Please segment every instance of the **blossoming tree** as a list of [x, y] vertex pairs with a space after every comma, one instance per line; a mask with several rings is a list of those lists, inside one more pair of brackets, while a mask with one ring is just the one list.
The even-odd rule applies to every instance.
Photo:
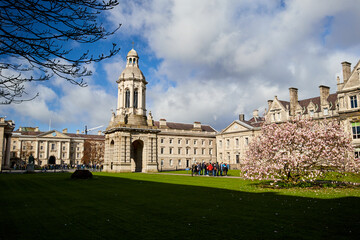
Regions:
[[351, 136], [345, 133], [342, 127], [338, 122], [329, 120], [319, 121], [305, 119], [279, 124], [267, 124], [262, 127], [262, 134], [250, 143], [246, 159], [242, 167], [242, 171], [245, 177], [252, 179], [263, 179], [282, 180], [290, 182], [295, 182], [307, 180], [311, 181], [323, 175], [326, 170], [332, 170], [342, 172], [351, 172], [359, 170], [359, 164], [353, 155], [353, 149], [351, 143]]

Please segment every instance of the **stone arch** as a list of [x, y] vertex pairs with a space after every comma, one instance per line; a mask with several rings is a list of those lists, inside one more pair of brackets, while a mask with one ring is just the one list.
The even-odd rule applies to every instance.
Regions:
[[113, 162], [114, 155], [115, 143], [113, 139], [110, 141], [109, 148], [109, 157]]
[[56, 164], [56, 157], [52, 155], [52, 156], [49, 157], [48, 162], [49, 166], [51, 164]]
[[143, 157], [144, 143], [142, 140], [138, 139], [139, 140], [135, 140], [131, 145], [131, 159], [133, 160], [134, 164], [134, 171], [137, 172], [142, 172], [143, 170]]

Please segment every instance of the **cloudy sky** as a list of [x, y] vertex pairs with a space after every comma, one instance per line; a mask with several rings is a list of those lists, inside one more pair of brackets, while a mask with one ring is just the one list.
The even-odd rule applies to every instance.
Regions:
[[[30, 95], [39, 92], [40, 96], [31, 102], [0, 107], [0, 115], [5, 115], [9, 119], [15, 120], [16, 126], [39, 126], [42, 131], [49, 130], [50, 120], [52, 129], [62, 130], [67, 127], [71, 133], [78, 129], [83, 130], [86, 124], [89, 128], [102, 125], [107, 126], [111, 116], [111, 109], [116, 109], [117, 87], [115, 82], [125, 66], [126, 56], [134, 40], [134, 47], [140, 57], [140, 67], [149, 83], [147, 87], [147, 110], [152, 112], [155, 119], [165, 118], [169, 121], [190, 123], [197, 121], [213, 126], [217, 130], [223, 129], [243, 112], [248, 120], [254, 109], [258, 109], [263, 113], [269, 99], [273, 99], [276, 94], [281, 100], [289, 100], [288, 87], [298, 87], [300, 99], [319, 96], [319, 85], [331, 86], [331, 92], [336, 92], [336, 75], [342, 78], [341, 62], [348, 61], [354, 66], [360, 59], [360, 32], [358, 28], [360, 21], [360, 6], [358, 0], [288, 0], [190, 0], [166, 1], [156, 0], [150, 1], [120, 1], [119, 5], [106, 16], [106, 25], [111, 28], [121, 23], [122, 27], [109, 41], [118, 43], [122, 48], [120, 54], [109, 60], [89, 66], [95, 74], [86, 80], [89, 87], [83, 88], [74, 86], [60, 79], [53, 79], [46, 83], [32, 83], [27, 85], [27, 90]], [[96, 44], [91, 48], [100, 48]]]

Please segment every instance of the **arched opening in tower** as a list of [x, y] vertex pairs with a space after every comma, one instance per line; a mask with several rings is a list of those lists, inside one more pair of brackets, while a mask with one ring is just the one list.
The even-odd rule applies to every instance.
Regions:
[[135, 172], [142, 172], [143, 164], [142, 158], [143, 152], [143, 145], [144, 145], [142, 141], [141, 140], [137, 140], [133, 142], [131, 146], [132, 146], [132, 159], [134, 160], [135, 166]]

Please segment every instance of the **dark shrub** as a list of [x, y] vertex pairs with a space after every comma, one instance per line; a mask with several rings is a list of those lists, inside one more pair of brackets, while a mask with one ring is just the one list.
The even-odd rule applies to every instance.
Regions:
[[93, 177], [92, 173], [88, 170], [76, 170], [71, 176], [72, 179], [91, 179]]

